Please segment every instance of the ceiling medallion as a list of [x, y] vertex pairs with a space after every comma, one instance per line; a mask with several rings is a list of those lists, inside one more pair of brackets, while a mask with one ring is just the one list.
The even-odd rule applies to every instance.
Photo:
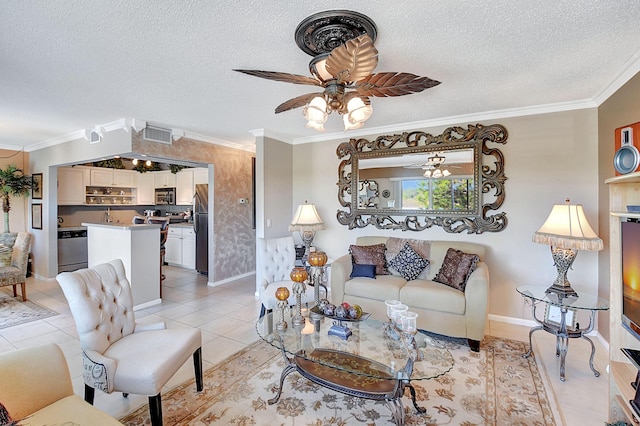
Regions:
[[311, 56], [315, 56], [324, 53], [329, 53], [334, 49], [344, 44], [348, 41], [362, 35], [368, 35], [374, 43], [377, 37], [377, 29], [375, 23], [369, 18], [361, 13], [345, 10], [330, 10], [316, 13], [303, 20], [296, 29], [295, 34], [295, 40], [300, 49]]
[[378, 62], [378, 52], [374, 45], [377, 35], [377, 27], [371, 19], [358, 12], [343, 10], [330, 10], [311, 15], [299, 24], [295, 32], [296, 43], [303, 51], [313, 57], [309, 65], [311, 77], [281, 72], [253, 70], [234, 70], [250, 75], [266, 79], [304, 85], [319, 86], [325, 89], [320, 93], [308, 93], [286, 101], [275, 109], [276, 114], [303, 106], [303, 115], [307, 120], [307, 127], [322, 131], [329, 114], [334, 111], [343, 116], [345, 130], [359, 129], [370, 118], [373, 112], [370, 97], [393, 97], [416, 93], [440, 84], [439, 81], [405, 72], [390, 72], [372, 73]]

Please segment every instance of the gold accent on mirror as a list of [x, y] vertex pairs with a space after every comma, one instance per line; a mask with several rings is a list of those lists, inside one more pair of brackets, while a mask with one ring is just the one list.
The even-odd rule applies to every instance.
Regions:
[[[449, 127], [441, 134], [436, 136], [420, 131], [380, 136], [371, 141], [363, 138], [350, 140], [339, 145], [336, 152], [341, 161], [338, 168], [338, 201], [345, 210], [338, 210], [337, 215], [338, 222], [352, 229], [373, 225], [380, 229], [394, 229], [419, 231], [439, 225], [448, 233], [468, 233], [499, 232], [507, 226], [506, 212], [489, 214], [501, 207], [505, 198], [504, 156], [499, 149], [487, 147], [488, 142], [506, 144], [508, 136], [507, 130], [501, 125], [487, 125], [477, 124], [464, 127]], [[447, 173], [432, 173], [434, 168], [446, 167]], [[433, 158], [438, 158], [436, 166]]]

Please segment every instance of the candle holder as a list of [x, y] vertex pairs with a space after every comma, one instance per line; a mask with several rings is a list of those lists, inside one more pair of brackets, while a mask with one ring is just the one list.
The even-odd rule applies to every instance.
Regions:
[[279, 287], [276, 291], [275, 296], [277, 300], [276, 305], [279, 310], [281, 314], [280, 320], [276, 324], [276, 329], [282, 331], [287, 329], [288, 325], [285, 319], [285, 310], [288, 306], [288, 302], [287, 300], [290, 294], [288, 288], [284, 287]]
[[385, 331], [387, 334], [387, 336], [396, 341], [401, 339], [401, 327], [400, 320], [403, 313], [407, 312], [408, 306], [404, 304], [400, 303], [392, 303], [397, 301], [390, 301], [393, 302], [389, 305], [387, 305], [388, 316], [390, 320], [388, 324], [385, 325]]
[[417, 333], [417, 326], [416, 322], [418, 315], [417, 313], [405, 311], [400, 314], [399, 323], [401, 340], [413, 361], [420, 361], [424, 359], [424, 355], [423, 352], [419, 351], [415, 336]]
[[294, 315], [292, 319], [293, 326], [305, 325], [305, 320], [301, 311], [301, 301], [302, 295], [305, 291], [305, 282], [308, 278], [308, 274], [305, 268], [301, 267], [296, 267], [291, 271], [290, 276], [291, 280], [295, 282], [292, 287], [296, 300], [296, 303], [294, 309]]
[[319, 306], [320, 302], [320, 287], [322, 280], [324, 272], [324, 267], [328, 259], [326, 253], [322, 251], [316, 251], [310, 253], [308, 258], [308, 262], [311, 266], [310, 270], [311, 274], [311, 282], [314, 287], [314, 300], [315, 306]]

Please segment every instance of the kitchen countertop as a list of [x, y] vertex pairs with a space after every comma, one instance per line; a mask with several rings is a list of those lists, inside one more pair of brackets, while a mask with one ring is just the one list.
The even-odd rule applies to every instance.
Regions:
[[88, 229], [85, 227], [87, 226], [64, 226], [62, 227], [57, 227], [58, 231], [79, 231]]
[[191, 228], [193, 227], [193, 223], [185, 222], [181, 223], [172, 223], [168, 226], [173, 227], [186, 227]]
[[114, 222], [106, 223], [82, 223], [82, 225], [86, 227], [91, 226], [91, 227], [112, 228], [117, 228], [123, 230], [129, 230], [133, 231], [147, 229], [152, 228], [156, 228], [160, 229], [161, 225], [157, 224], [143, 224], [121, 223]]

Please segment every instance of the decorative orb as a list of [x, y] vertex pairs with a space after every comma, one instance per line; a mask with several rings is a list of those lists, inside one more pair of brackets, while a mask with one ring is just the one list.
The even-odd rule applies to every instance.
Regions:
[[329, 316], [333, 316], [335, 314], [336, 306], [330, 303], [324, 307], [324, 314]]
[[320, 267], [325, 265], [328, 259], [328, 258], [325, 252], [321, 251], [314, 251], [316, 252], [311, 252], [308, 257], [308, 262], [311, 266]]
[[287, 300], [290, 294], [289, 289], [286, 287], [278, 287], [275, 294], [276, 299], [282, 301]]
[[337, 305], [335, 309], [335, 316], [342, 319], [342, 318], [346, 318], [348, 317], [348, 313], [346, 308], [344, 306], [340, 305]]
[[308, 278], [308, 274], [305, 268], [301, 267], [296, 267], [291, 271], [290, 276], [291, 280], [295, 282], [302, 282], [304, 281]]

